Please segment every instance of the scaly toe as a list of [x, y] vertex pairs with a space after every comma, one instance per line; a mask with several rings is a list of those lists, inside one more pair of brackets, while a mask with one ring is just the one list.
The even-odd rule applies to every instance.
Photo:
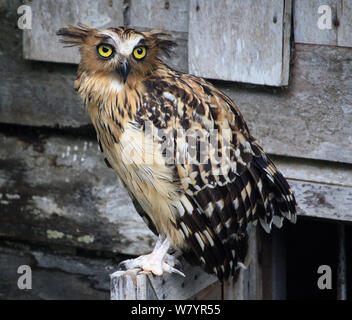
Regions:
[[167, 254], [168, 244], [167, 240], [162, 241], [164, 242], [159, 241], [156, 246], [152, 253], [138, 257], [138, 258], [126, 260], [119, 263], [118, 270], [127, 272], [131, 270], [135, 273], [153, 274], [157, 276], [162, 276], [164, 272], [173, 273], [177, 273], [183, 276], [186, 276], [178, 269], [182, 269], [182, 265], [173, 255]]

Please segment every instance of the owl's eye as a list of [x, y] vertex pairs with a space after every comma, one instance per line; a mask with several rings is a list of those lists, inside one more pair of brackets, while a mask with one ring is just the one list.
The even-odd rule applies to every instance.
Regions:
[[139, 60], [143, 59], [146, 55], [147, 49], [146, 51], [146, 47], [140, 46], [141, 47], [136, 47], [133, 51], [134, 58], [138, 60]]
[[102, 44], [97, 47], [98, 53], [102, 58], [106, 59], [111, 57], [113, 53], [113, 50], [111, 46], [106, 44]]

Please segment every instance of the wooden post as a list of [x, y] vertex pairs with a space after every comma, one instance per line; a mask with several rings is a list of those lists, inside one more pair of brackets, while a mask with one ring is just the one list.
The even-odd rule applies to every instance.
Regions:
[[347, 284], [346, 286], [347, 278], [346, 256], [345, 239], [345, 226], [344, 224], [340, 224], [339, 226], [338, 224], [338, 264], [337, 285], [337, 299], [340, 300], [347, 300]]
[[267, 234], [263, 231], [261, 231], [261, 257], [262, 273], [261, 277], [262, 281], [263, 295], [264, 300], [285, 300], [287, 295], [286, 280], [286, 243], [285, 236], [281, 229], [273, 229], [271, 234]]
[[127, 273], [123, 271], [118, 271], [111, 275], [111, 300], [157, 300], [156, 294], [153, 288], [147, 275], [143, 274], [139, 274]]
[[263, 295], [262, 284], [262, 269], [259, 257], [260, 253], [260, 238], [257, 233], [262, 232], [256, 228], [251, 228], [249, 239], [250, 237], [249, 255], [251, 258], [250, 264], [247, 269], [241, 270], [238, 279], [234, 285], [231, 280], [221, 285], [214, 275], [210, 275], [205, 272], [199, 267], [191, 266], [181, 258], [181, 261], [184, 267], [183, 270], [186, 276], [185, 278], [177, 274], [165, 274], [161, 277], [150, 275], [133, 273], [132, 271], [127, 272], [119, 271], [111, 275], [111, 300], [168, 300], [173, 299], [177, 300], [198, 299], [216, 299], [235, 300], [262, 299]]
[[259, 235], [261, 231], [259, 228], [253, 227], [248, 229], [249, 237], [249, 264], [247, 269], [241, 269], [237, 281], [233, 284], [232, 280], [227, 281], [223, 285], [223, 300], [259, 300], [263, 298], [262, 281], [262, 267], [259, 256], [261, 248], [260, 237]]
[[182, 259], [181, 260], [184, 267], [183, 270], [186, 276], [185, 278], [177, 274], [165, 274], [161, 277], [157, 277], [152, 275], [140, 274], [136, 274], [130, 271], [128, 272], [120, 271], [116, 272], [111, 275], [111, 283], [110, 287], [111, 291], [111, 300], [169, 300], [173, 299], [178, 300], [184, 300], [193, 298], [200, 292], [217, 282], [217, 278], [204, 272], [201, 268], [191, 266]]

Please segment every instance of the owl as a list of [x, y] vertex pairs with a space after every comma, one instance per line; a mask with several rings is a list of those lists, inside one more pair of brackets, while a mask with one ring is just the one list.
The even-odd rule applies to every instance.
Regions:
[[182, 253], [191, 264], [202, 266], [206, 272], [214, 274], [222, 281], [234, 276], [246, 263], [248, 256], [248, 227], [259, 225], [269, 234], [273, 225], [280, 228], [285, 218], [294, 223], [296, 219], [296, 203], [293, 193], [286, 180], [251, 134], [247, 125], [238, 108], [232, 100], [212, 84], [201, 78], [174, 70], [161, 60], [175, 44], [166, 33], [158, 31], [141, 32], [123, 27], [97, 29], [83, 25], [62, 27], [57, 33], [64, 44], [71, 46], [79, 46], [81, 57], [74, 88], [82, 98], [95, 129], [100, 148], [104, 154], [107, 165], [113, 169], [125, 187], [135, 206], [136, 210], [155, 234], [159, 236], [154, 249], [150, 254], [124, 261], [122, 267], [161, 276], [165, 271], [183, 274], [178, 267], [177, 260], [168, 251], [172, 248]]

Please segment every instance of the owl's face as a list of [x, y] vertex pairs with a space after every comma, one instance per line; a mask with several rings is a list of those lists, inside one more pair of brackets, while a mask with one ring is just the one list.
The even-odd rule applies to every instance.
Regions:
[[152, 71], [158, 59], [157, 57], [160, 52], [167, 52], [169, 47], [175, 45], [172, 41], [166, 38], [167, 35], [159, 32], [139, 32], [135, 30], [121, 27], [117, 28], [99, 29], [101, 30], [79, 25], [80, 26], [71, 26], [60, 29], [57, 34], [63, 37], [62, 42], [72, 45], [79, 45], [81, 54], [81, 68], [90, 73], [95, 73], [113, 75], [118, 75], [125, 84], [129, 76], [139, 76], [143, 77]]
[[121, 29], [108, 29], [95, 32], [94, 35], [86, 39], [87, 40], [81, 47], [82, 61], [86, 70], [93, 72], [113, 73], [117, 72], [125, 83], [129, 74], [142, 74], [148, 71], [155, 57], [153, 50], [143, 34], [135, 32], [131, 33], [127, 33], [119, 32]]

